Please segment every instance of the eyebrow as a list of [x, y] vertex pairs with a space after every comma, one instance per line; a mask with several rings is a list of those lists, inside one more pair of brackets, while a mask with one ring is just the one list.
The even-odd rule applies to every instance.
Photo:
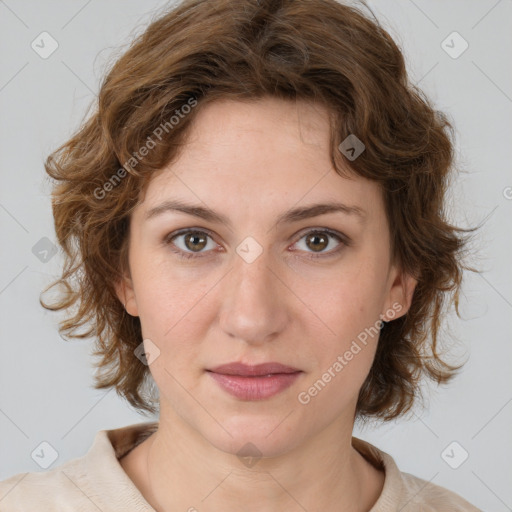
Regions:
[[[329, 213], [339, 212], [356, 218], [359, 222], [364, 223], [367, 217], [366, 211], [359, 207], [354, 205], [348, 205], [337, 202], [330, 202], [326, 203], [319, 203], [291, 209], [286, 211], [277, 217], [276, 225], [295, 222]], [[209, 208], [196, 204], [192, 204], [186, 203], [180, 200], [168, 200], [148, 210], [144, 216], [145, 221], [161, 215], [167, 212], [179, 212], [194, 216], [213, 223], [222, 224], [232, 228], [232, 224], [228, 217]]]

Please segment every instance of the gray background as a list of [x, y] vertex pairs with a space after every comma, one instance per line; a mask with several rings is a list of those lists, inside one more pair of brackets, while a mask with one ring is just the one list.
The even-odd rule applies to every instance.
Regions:
[[[486, 220], [474, 248], [482, 275], [466, 274], [461, 306], [462, 320], [452, 315], [446, 325], [458, 341], [452, 354], [469, 360], [461, 375], [449, 387], [426, 386], [427, 409], [417, 409], [412, 419], [353, 432], [393, 455], [401, 469], [453, 490], [482, 509], [495, 512], [512, 511], [512, 434], [511, 327], [512, 278], [507, 254], [511, 254], [512, 177], [511, 173], [512, 51], [512, 0], [472, 1], [381, 0], [369, 3], [405, 53], [411, 77], [456, 124], [459, 164], [465, 169], [452, 188], [450, 214], [453, 221], [465, 227]], [[0, 282], [1, 346], [0, 375], [0, 480], [20, 472], [41, 471], [30, 455], [43, 440], [49, 442], [59, 453], [51, 468], [86, 453], [97, 431], [152, 419], [136, 414], [111, 390], [107, 392], [92, 389], [91, 341], [64, 342], [57, 333], [58, 314], [48, 313], [37, 300], [43, 287], [58, 275], [62, 262], [59, 252], [44, 263], [32, 250], [45, 237], [55, 242], [49, 195], [50, 189], [42, 163], [46, 156], [70, 136], [86, 113], [108, 59], [121, 52], [166, 1], [54, 1], [0, 0], [0, 36], [2, 49], [0, 71], [0, 146], [1, 151], [0, 226], [1, 239]], [[43, 30], [49, 32], [60, 46], [51, 56], [44, 60], [30, 46]], [[467, 51], [452, 59], [441, 44], [455, 30], [469, 43]], [[448, 452], [453, 466], [465, 449], [470, 457], [455, 470], [440, 455], [453, 440], [459, 444]], [[450, 36], [452, 52], [461, 49], [461, 42]]]

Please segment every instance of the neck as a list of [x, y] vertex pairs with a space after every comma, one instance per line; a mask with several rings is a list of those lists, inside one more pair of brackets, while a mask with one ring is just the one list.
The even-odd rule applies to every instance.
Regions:
[[236, 455], [219, 450], [182, 421], [180, 417], [166, 415], [167, 421], [161, 419], [158, 430], [144, 444], [146, 453], [145, 486], [148, 502], [159, 512], [169, 512], [173, 510], [211, 510], [259, 512], [263, 510], [267, 512], [307, 510], [350, 512], [369, 510], [377, 500], [382, 488], [384, 476], [360, 455], [351, 445], [352, 427], [343, 429], [339, 422], [333, 422], [315, 437], [279, 456], [248, 459], [242, 459]]

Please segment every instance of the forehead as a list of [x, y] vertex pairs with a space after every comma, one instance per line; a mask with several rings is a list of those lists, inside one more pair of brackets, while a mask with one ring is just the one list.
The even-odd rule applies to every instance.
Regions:
[[277, 205], [290, 207], [294, 204], [333, 201], [363, 205], [370, 208], [379, 204], [381, 194], [377, 184], [352, 173], [350, 178], [340, 176], [333, 168], [330, 155], [330, 127], [328, 111], [323, 105], [300, 101], [294, 102], [271, 98], [266, 98], [255, 101], [247, 102], [222, 100], [206, 105], [198, 114], [179, 158], [153, 176], [146, 191], [141, 208], [145, 214], [158, 203], [172, 197], [195, 203], [201, 202], [217, 210], [242, 207], [254, 214], [275, 213]]

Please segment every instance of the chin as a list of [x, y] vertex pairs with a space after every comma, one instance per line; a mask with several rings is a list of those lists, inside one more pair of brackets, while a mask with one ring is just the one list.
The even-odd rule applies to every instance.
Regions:
[[221, 422], [222, 426], [229, 432], [231, 436], [222, 428], [216, 428], [212, 431], [201, 433], [207, 441], [221, 451], [242, 457], [275, 457], [286, 454], [295, 448], [300, 442], [301, 434], [287, 420], [282, 421], [287, 416], [281, 414], [255, 418], [253, 415], [237, 415]]

